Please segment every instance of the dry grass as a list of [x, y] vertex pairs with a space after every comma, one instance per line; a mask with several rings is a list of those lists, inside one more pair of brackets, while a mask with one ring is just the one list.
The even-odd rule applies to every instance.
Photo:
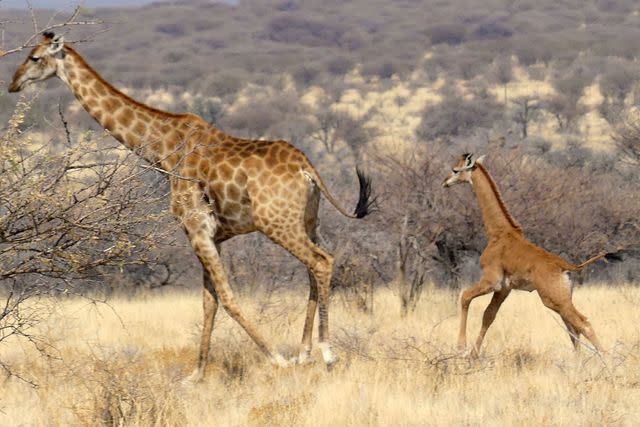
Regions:
[[[0, 396], [0, 425], [476, 425], [637, 425], [640, 421], [640, 339], [636, 319], [640, 290], [630, 286], [576, 288], [575, 303], [589, 317], [609, 352], [602, 360], [585, 349], [576, 357], [559, 319], [543, 307], [535, 293], [516, 292], [509, 297], [486, 339], [482, 355], [477, 361], [456, 355], [453, 347], [457, 326], [456, 293], [428, 288], [414, 313], [402, 318], [399, 296], [385, 288], [376, 292], [372, 314], [363, 314], [338, 294], [333, 298], [331, 316], [334, 343], [342, 361], [330, 372], [322, 364], [281, 370], [272, 368], [238, 327], [221, 311], [214, 332], [212, 361], [203, 384], [192, 385], [181, 381], [194, 366], [201, 319], [199, 295], [179, 293], [110, 301], [111, 307], [79, 300], [50, 301], [56, 312], [41, 329], [55, 349], [57, 358], [45, 360], [17, 342], [0, 350], [0, 356], [40, 385], [35, 389], [14, 378], [3, 379], [3, 392]], [[269, 297], [241, 297], [245, 308], [286, 355], [293, 355], [301, 333], [306, 292], [299, 289], [285, 294], [272, 293]], [[469, 339], [475, 338], [488, 296], [475, 301], [471, 306]]]

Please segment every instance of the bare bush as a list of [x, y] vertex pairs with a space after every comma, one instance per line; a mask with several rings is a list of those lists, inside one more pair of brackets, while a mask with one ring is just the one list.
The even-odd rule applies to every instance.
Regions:
[[422, 115], [422, 120], [415, 133], [420, 139], [427, 140], [451, 136], [466, 136], [478, 128], [490, 128], [500, 115], [500, 108], [491, 98], [482, 98], [466, 99], [454, 89], [447, 92], [442, 102], [435, 106], [426, 108]]
[[[445, 193], [440, 186], [446, 169], [445, 162], [446, 156], [442, 148], [439, 150], [424, 150], [418, 155], [402, 158], [390, 156], [378, 159], [380, 169], [388, 176], [380, 190], [382, 200], [393, 200], [393, 203], [385, 203], [380, 213], [380, 219], [385, 225], [388, 232], [395, 236], [400, 236], [403, 248], [397, 259], [404, 265], [404, 276], [418, 283], [424, 281], [424, 272], [428, 271], [431, 278], [446, 286], [457, 286], [459, 282], [461, 263], [472, 253], [478, 253], [483, 240], [480, 231], [480, 224], [473, 219], [474, 209], [468, 209], [457, 195]], [[398, 188], [411, 189], [398, 195]], [[410, 288], [409, 280], [405, 280], [404, 289]]]
[[507, 104], [507, 87], [508, 83], [512, 81], [514, 77], [513, 74], [513, 67], [511, 61], [511, 57], [507, 55], [503, 55], [495, 60], [492, 69], [493, 76], [497, 82], [503, 85], [504, 93], [504, 101], [505, 107]]
[[0, 344], [12, 336], [21, 336], [39, 348], [43, 348], [32, 328], [45, 314], [33, 308], [39, 297], [60, 294], [81, 293], [88, 287], [104, 290], [101, 279], [107, 274], [126, 270], [130, 265], [145, 265], [152, 268], [169, 264], [156, 249], [171, 242], [165, 238], [167, 231], [173, 229], [163, 209], [166, 186], [149, 180], [149, 176], [132, 154], [124, 155], [121, 150], [105, 150], [98, 136], [88, 133], [81, 135], [74, 142], [66, 126], [66, 136], [56, 147], [55, 139], [45, 144], [34, 142], [29, 132], [22, 130], [30, 103], [22, 99], [0, 141], [0, 281], [5, 308], [0, 316]]
[[585, 87], [592, 82], [593, 76], [579, 67], [567, 74], [564, 72], [558, 72], [558, 75], [554, 81], [554, 86], [557, 93], [549, 97], [543, 104], [544, 108], [554, 116], [557, 122], [559, 130], [563, 132], [572, 130], [573, 126], [579, 117], [585, 113], [586, 109], [579, 101], [583, 95]]
[[618, 128], [614, 136], [614, 140], [621, 155], [621, 160], [635, 168], [640, 167], [640, 121], [634, 120], [630, 120], [618, 127]]
[[466, 26], [462, 24], [438, 24], [440, 25], [435, 25], [428, 30], [428, 34], [433, 45], [444, 43], [444, 44], [457, 45], [465, 41], [467, 30]]
[[619, 104], [623, 104], [626, 98], [631, 91], [632, 85], [637, 82], [639, 74], [637, 70], [637, 64], [634, 62], [618, 59], [607, 64], [607, 67], [600, 78], [600, 87], [602, 92], [606, 97], [611, 99], [613, 103]]
[[273, 18], [268, 24], [263, 36], [272, 41], [288, 43], [295, 43], [307, 46], [341, 46], [343, 36], [349, 28], [339, 23], [327, 20], [321, 21], [311, 19], [294, 14], [284, 14]]
[[144, 425], [177, 425], [184, 421], [185, 408], [179, 398], [180, 393], [185, 392], [175, 385], [178, 377], [170, 369], [163, 373], [162, 366], [154, 366], [153, 371], [149, 373], [149, 366], [153, 364], [143, 354], [131, 352], [122, 356], [115, 357], [111, 354], [94, 354], [82, 360], [83, 364], [76, 367], [69, 373], [70, 381], [77, 389], [86, 390], [71, 403], [71, 409], [78, 422], [84, 425], [105, 426]]
[[520, 133], [522, 140], [528, 137], [528, 129], [531, 122], [533, 122], [538, 115], [540, 106], [539, 101], [536, 97], [528, 96], [523, 96], [512, 101], [515, 107], [515, 112], [513, 118], [516, 123], [520, 126]]
[[178, 37], [186, 35], [186, 30], [184, 24], [178, 23], [163, 23], [157, 25], [155, 29], [159, 33], [174, 37]]
[[396, 279], [397, 285], [400, 289], [401, 309], [402, 316], [406, 316], [410, 312], [414, 311], [421, 296], [425, 281], [425, 260], [418, 257], [418, 264], [411, 275], [411, 279], [408, 281], [407, 272], [409, 255], [413, 253], [422, 254], [422, 250], [418, 246], [415, 238], [411, 239], [408, 235], [407, 224], [408, 226], [408, 215], [406, 215], [403, 222], [398, 243], [398, 274]]

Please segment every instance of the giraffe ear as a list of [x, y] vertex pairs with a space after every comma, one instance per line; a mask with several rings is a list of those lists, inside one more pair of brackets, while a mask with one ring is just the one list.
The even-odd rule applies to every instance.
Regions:
[[50, 37], [51, 43], [48, 52], [49, 54], [54, 55], [62, 50], [64, 46], [64, 37], [61, 35], [54, 36], [52, 35], [51, 39]]
[[472, 167], [473, 167], [474, 163], [473, 158], [473, 154], [471, 153], [466, 153], [463, 155], [465, 158], [465, 163], [463, 169], [468, 169]]

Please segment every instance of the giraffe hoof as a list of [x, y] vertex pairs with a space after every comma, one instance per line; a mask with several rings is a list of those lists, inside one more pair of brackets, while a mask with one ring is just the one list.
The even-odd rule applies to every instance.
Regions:
[[310, 365], [315, 363], [315, 360], [311, 358], [309, 352], [304, 351], [306, 352], [302, 352], [297, 356], [295, 356], [290, 359], [290, 363], [294, 364], [295, 365]]
[[335, 355], [331, 355], [334, 356], [329, 360], [325, 359], [325, 363], [327, 368], [327, 370], [331, 371], [340, 360], [339, 356]]
[[281, 356], [283, 355], [277, 354], [271, 358], [271, 363], [276, 366], [280, 368], [286, 368], [288, 367], [292, 364]]
[[198, 368], [196, 368], [191, 374], [183, 379], [183, 383], [188, 384], [194, 384], [202, 382], [202, 381], [204, 377], [204, 371]]
[[463, 347], [458, 347], [458, 356], [461, 357], [469, 357], [471, 353], [471, 349], [465, 346]]
[[329, 368], [336, 364], [339, 360], [338, 356], [334, 355], [329, 344], [327, 343], [319, 343], [319, 349], [320, 347], [322, 353], [323, 359], [327, 367]]

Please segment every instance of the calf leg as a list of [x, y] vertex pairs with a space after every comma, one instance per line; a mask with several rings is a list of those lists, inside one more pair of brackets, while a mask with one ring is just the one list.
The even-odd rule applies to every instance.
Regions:
[[[585, 336], [593, 344], [597, 351], [602, 353], [604, 351], [590, 323], [585, 316], [583, 316], [572, 304], [569, 306], [563, 307], [558, 311], [564, 321], [570, 323], [577, 332], [577, 333]], [[576, 338], [573, 346], [577, 348], [578, 343]]]
[[502, 275], [496, 272], [490, 271], [485, 271], [480, 281], [472, 287], [465, 290], [461, 293], [460, 301], [461, 313], [459, 334], [458, 341], [458, 348], [462, 350], [462, 349], [466, 348], [466, 330], [468, 311], [471, 301], [477, 297], [488, 293], [495, 290], [496, 286], [499, 286], [502, 280]]
[[510, 289], [505, 289], [495, 292], [490, 303], [484, 311], [482, 327], [478, 336], [472, 353], [476, 356], [479, 352], [482, 342], [487, 331], [495, 319], [497, 313], [501, 305], [510, 293]]
[[571, 337], [575, 348], [578, 346], [577, 336], [584, 335], [593, 344], [597, 351], [603, 352], [603, 349], [590, 323], [585, 316], [576, 309], [571, 300], [571, 289], [566, 287], [564, 283], [553, 283], [549, 286], [544, 288], [538, 287], [538, 292], [544, 305], [560, 314], [570, 333], [575, 330], [576, 335]]
[[579, 334], [575, 327], [569, 322], [564, 318], [562, 319], [567, 328], [569, 336], [573, 345], [575, 350], [579, 350]]

